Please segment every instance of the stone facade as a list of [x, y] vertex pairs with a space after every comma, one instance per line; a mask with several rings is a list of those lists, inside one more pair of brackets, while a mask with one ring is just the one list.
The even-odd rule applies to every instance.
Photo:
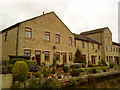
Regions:
[[[115, 47], [119, 49], [120, 44], [114, 43], [112, 41], [112, 34], [108, 28], [105, 28], [99, 29], [94, 33], [90, 31], [86, 32], [84, 32], [78, 35], [72, 33], [67, 27], [59, 18], [54, 12], [49, 12], [51, 13], [44, 14], [40, 16], [21, 22], [14, 25], [2, 31], [0, 35], [2, 36], [2, 46], [1, 44], [2, 49], [2, 53], [0, 57], [3, 59], [1, 60], [9, 60], [10, 56], [23, 56], [27, 55], [31, 57], [29, 58], [32, 60], [37, 60], [39, 64], [43, 62], [49, 65], [53, 63], [53, 57], [57, 58], [57, 63], [60, 64], [68, 63], [70, 65], [72, 64], [74, 59], [75, 53], [78, 47], [80, 49], [82, 54], [86, 57], [86, 60], [87, 64], [90, 62], [97, 65], [100, 59], [101, 60], [106, 60], [106, 62], [108, 62], [106, 56], [114, 56], [115, 58], [118, 57], [118, 52], [116, 52], [110, 51], [110, 46], [111, 48]], [[106, 50], [106, 48], [109, 48], [109, 50]], [[83, 45], [84, 43], [84, 47]]]

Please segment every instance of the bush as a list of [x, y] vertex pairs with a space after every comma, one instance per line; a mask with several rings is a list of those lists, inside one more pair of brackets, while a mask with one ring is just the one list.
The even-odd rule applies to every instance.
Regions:
[[74, 79], [70, 79], [70, 85], [73, 86], [79, 85], [79, 84], [76, 79], [72, 78]]
[[118, 68], [118, 66], [114, 66], [114, 69], [117, 70]]
[[91, 71], [92, 75], [93, 74], [97, 73], [97, 69], [96, 68], [92, 68]]
[[32, 72], [28, 72], [27, 78], [32, 78]]
[[14, 65], [12, 70], [13, 76], [13, 80], [18, 81], [25, 81], [27, 78], [28, 71], [28, 67], [26, 63], [27, 62], [21, 61], [16, 61]]
[[110, 68], [112, 68], [117, 64], [114, 62], [110, 62], [109, 65]]
[[8, 63], [13, 64], [17, 61], [25, 61], [25, 59], [21, 58], [14, 58], [8, 61], [10, 62]]
[[64, 66], [63, 69], [64, 72], [67, 73], [69, 71], [68, 66]]
[[93, 67], [93, 64], [89, 63], [88, 66], [89, 67]]
[[14, 83], [16, 84], [12, 84], [11, 88], [13, 89], [14, 88], [18, 89], [19, 87], [20, 89], [20, 84], [18, 83]]
[[13, 66], [9, 64], [7, 65], [2, 65], [2, 74], [8, 74], [12, 73], [12, 68]]
[[33, 79], [31, 79], [30, 84], [29, 82], [28, 88], [34, 88], [32, 89], [37, 88], [41, 88], [42, 86], [43, 85], [39, 85], [37, 82], [37, 80]]
[[77, 76], [79, 76], [79, 71], [78, 70], [74, 70], [70, 72], [70, 73], [72, 77]]
[[61, 86], [60, 82], [56, 79], [55, 78], [53, 79], [47, 78], [49, 79], [45, 79], [47, 80], [43, 83], [43, 87], [41, 88], [46, 89], [51, 88], [52, 89], [56, 89], [61, 88]]
[[39, 69], [37, 66], [33, 65], [29, 67], [29, 71], [32, 72], [37, 72]]
[[39, 72], [33, 72], [32, 75], [36, 78], [40, 78], [42, 75], [42, 73], [38, 71]]
[[32, 65], [37, 66], [37, 61], [35, 60], [25, 60], [26, 64], [27, 62], [28, 67], [32, 66], [34, 66]]
[[86, 70], [84, 68], [83, 68], [76, 69], [80, 72], [84, 72]]

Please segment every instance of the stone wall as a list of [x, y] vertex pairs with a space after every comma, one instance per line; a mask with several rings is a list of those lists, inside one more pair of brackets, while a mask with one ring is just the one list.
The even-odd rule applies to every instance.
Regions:
[[0, 74], [1, 81], [0, 82], [0, 89], [3, 88], [11, 88], [13, 80], [12, 75], [13, 74]]

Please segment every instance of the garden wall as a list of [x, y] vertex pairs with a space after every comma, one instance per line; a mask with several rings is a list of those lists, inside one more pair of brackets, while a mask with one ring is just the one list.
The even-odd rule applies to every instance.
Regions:
[[[12, 82], [13, 82], [12, 74], [0, 74], [0, 76], [2, 78], [2, 81], [0, 81], [0, 84], [1, 84], [0, 88], [11, 88], [12, 85]], [[1, 83], [2, 83], [2, 84]], [[1, 86], [2, 86], [2, 87]]]

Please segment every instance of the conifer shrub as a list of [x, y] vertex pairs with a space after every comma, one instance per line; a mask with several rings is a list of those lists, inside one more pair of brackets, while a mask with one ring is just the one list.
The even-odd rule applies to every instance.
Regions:
[[14, 58], [8, 61], [10, 62], [8, 63], [13, 64], [17, 61], [25, 61], [25, 59], [21, 58]]
[[16, 81], [25, 81], [27, 78], [28, 71], [28, 67], [25, 61], [16, 61], [14, 65], [12, 70], [13, 76], [13, 80]]

